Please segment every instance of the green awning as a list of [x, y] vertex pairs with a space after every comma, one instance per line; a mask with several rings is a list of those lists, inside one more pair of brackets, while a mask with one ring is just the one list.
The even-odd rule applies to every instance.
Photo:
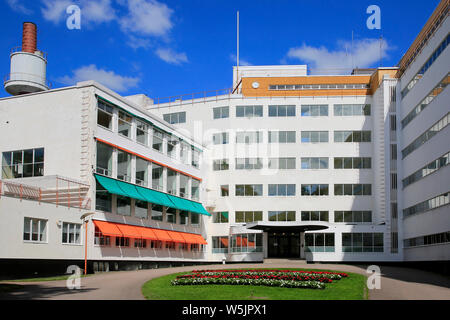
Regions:
[[95, 174], [97, 180], [109, 193], [116, 194], [164, 206], [181, 210], [211, 216], [200, 203], [168, 194], [154, 190], [107, 177], [101, 175]]

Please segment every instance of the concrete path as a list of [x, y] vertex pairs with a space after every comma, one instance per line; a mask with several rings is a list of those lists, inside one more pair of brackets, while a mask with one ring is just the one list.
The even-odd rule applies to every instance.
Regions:
[[[122, 271], [97, 274], [81, 279], [81, 290], [69, 290], [66, 286], [66, 281], [55, 281], [22, 283], [14, 282], [13, 285], [20, 285], [20, 289], [7, 293], [0, 293], [0, 299], [29, 299], [84, 300], [135, 300], [144, 299], [141, 290], [142, 285], [148, 280], [173, 273], [189, 271], [197, 269], [249, 268], [295, 268], [328, 269], [337, 271], [358, 273], [367, 275], [365, 266], [356, 266], [337, 264], [306, 264], [301, 261], [288, 260], [284, 261], [270, 261], [263, 264], [237, 264], [179, 267], [133, 271]], [[436, 274], [414, 269], [398, 267], [382, 266], [381, 290], [369, 290], [369, 300], [424, 299], [438, 300], [442, 299], [450, 300], [450, 279]], [[7, 283], [3, 281], [0, 285]]]

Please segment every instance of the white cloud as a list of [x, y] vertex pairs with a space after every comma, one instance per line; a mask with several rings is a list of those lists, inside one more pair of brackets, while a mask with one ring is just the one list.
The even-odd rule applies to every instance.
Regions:
[[41, 8], [43, 18], [56, 24], [68, 17], [66, 9], [69, 5], [74, 4], [79, 5], [81, 12], [81, 22], [82, 26], [86, 24], [108, 22], [116, 18], [115, 10], [111, 7], [111, 0], [98, 0], [94, 1], [90, 0], [80, 0], [76, 1], [64, 0], [42, 0], [44, 7]]
[[121, 27], [124, 32], [130, 32], [153, 36], [164, 36], [171, 30], [173, 26], [171, 19], [173, 11], [167, 5], [154, 0], [128, 0], [127, 4], [129, 12], [126, 16], [121, 18], [119, 21]]
[[[351, 42], [347, 41], [339, 41], [337, 50], [331, 51], [324, 47], [312, 47], [304, 44], [300, 47], [290, 49], [286, 56], [291, 59], [297, 59], [307, 64], [314, 74], [326, 74], [333, 73], [348, 74], [352, 69], [352, 67], [365, 68], [370, 67], [380, 60], [380, 39], [361, 39], [353, 42], [353, 51]], [[387, 53], [391, 48], [385, 40], [382, 39], [381, 54], [384, 59], [387, 55]]]
[[[240, 56], [239, 61], [239, 65], [242, 66], [250, 66], [253, 64], [249, 62], [248, 61], [243, 59]], [[237, 56], [234, 54], [230, 54], [230, 60], [235, 63], [237, 62]]]
[[151, 44], [150, 39], [140, 38], [134, 36], [130, 34], [128, 37], [127, 45], [131, 47], [132, 49], [136, 50], [140, 48], [147, 49], [151, 46]]
[[22, 14], [29, 15], [33, 13], [33, 11], [28, 8], [24, 5], [20, 3], [22, 1], [18, 0], [7, 0], [8, 5], [10, 6], [12, 10]]
[[97, 68], [97, 66], [93, 64], [87, 66], [83, 66], [73, 71], [73, 76], [65, 76], [58, 79], [58, 81], [64, 84], [69, 85], [73, 85], [81, 81], [94, 80], [111, 89], [119, 92], [126, 91], [130, 88], [136, 87], [140, 80], [139, 78], [135, 77], [127, 77], [116, 74], [114, 71], [109, 71], [102, 69]]
[[158, 48], [155, 53], [157, 54], [159, 58], [168, 63], [178, 65], [182, 63], [188, 62], [188, 59], [185, 53], [178, 53], [169, 48]]

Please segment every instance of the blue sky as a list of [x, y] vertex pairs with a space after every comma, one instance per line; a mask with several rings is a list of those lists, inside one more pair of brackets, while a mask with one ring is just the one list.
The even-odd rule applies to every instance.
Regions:
[[[236, 10], [240, 11], [240, 63], [254, 65], [307, 64], [312, 74], [346, 72], [353, 55], [353, 62], [360, 67], [375, 67], [380, 65], [380, 34], [383, 36], [383, 66], [395, 66], [438, 4], [439, 0], [417, 1], [390, 1], [360, 0], [342, 1], [320, 0], [239, 0], [178, 0], [33, 0], [3, 0], [0, 4], [0, 27], [2, 31], [0, 75], [9, 73], [9, 53], [11, 48], [21, 45], [22, 21], [34, 21], [38, 27], [38, 49], [48, 53], [47, 77], [55, 88], [70, 85], [82, 80], [95, 79], [123, 95], [144, 93], [153, 98], [228, 88], [232, 85], [232, 67], [235, 63], [236, 45]], [[66, 25], [67, 14], [66, 9], [71, 3], [81, 7], [81, 30], [69, 30]], [[369, 30], [366, 26], [367, 15], [366, 10], [369, 5], [378, 5], [381, 10], [381, 30]], [[8, 96], [2, 87], [0, 96]], [[353, 48], [351, 45], [352, 30], [354, 34]]]

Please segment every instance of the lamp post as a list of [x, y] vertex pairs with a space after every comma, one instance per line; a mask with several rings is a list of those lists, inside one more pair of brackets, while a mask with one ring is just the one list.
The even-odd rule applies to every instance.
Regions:
[[84, 275], [88, 274], [87, 273], [87, 226], [89, 219], [86, 218], [89, 216], [95, 214], [95, 212], [85, 212], [80, 218], [83, 222], [85, 226], [85, 258]]

